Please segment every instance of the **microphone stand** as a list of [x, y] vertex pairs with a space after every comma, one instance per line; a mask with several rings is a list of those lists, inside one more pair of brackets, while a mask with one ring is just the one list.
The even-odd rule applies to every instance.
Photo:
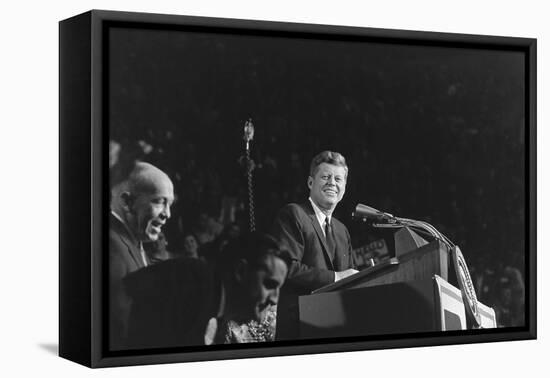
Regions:
[[477, 298], [471, 277], [463, 255], [459, 247], [432, 225], [427, 222], [405, 218], [396, 217], [388, 213], [385, 213], [365, 205], [358, 204], [352, 217], [367, 221], [369, 217], [372, 221], [371, 226], [377, 228], [399, 228], [408, 227], [416, 232], [425, 236], [430, 236], [446, 245], [449, 250], [453, 260], [457, 277], [466, 311], [473, 324], [473, 328], [482, 328], [481, 323], [481, 319], [477, 303]]
[[[432, 225], [427, 222], [405, 218], [396, 217], [388, 213], [384, 213], [374, 209], [370, 208], [376, 212], [376, 217], [379, 219], [370, 224], [371, 226], [377, 228], [399, 228], [408, 227], [421, 234], [433, 237], [435, 239], [439, 240], [445, 244], [450, 250], [456, 246], [452, 241], [439, 231]], [[355, 216], [354, 217], [362, 218], [366, 221], [366, 217], [362, 217], [361, 215]], [[380, 220], [384, 220], [384, 223], [381, 223]]]

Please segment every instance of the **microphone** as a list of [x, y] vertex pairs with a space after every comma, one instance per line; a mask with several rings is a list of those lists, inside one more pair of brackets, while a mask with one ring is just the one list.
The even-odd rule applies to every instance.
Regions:
[[248, 152], [249, 148], [249, 143], [253, 140], [254, 134], [254, 127], [251, 119], [249, 117], [248, 121], [245, 122], [243, 139], [246, 143], [246, 149]]
[[365, 222], [381, 224], [393, 224], [397, 222], [397, 219], [391, 214], [383, 212], [369, 206], [361, 204], [357, 204], [355, 211], [351, 214], [353, 219], [358, 220]]

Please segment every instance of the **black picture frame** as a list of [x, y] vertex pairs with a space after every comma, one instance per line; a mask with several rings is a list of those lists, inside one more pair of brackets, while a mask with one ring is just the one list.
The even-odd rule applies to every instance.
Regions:
[[[94, 10], [60, 22], [60, 106], [60, 170], [59, 349], [60, 356], [90, 367], [97, 367], [227, 359], [394, 348], [531, 339], [536, 338], [536, 61], [536, 39], [361, 28], [150, 14]], [[196, 31], [212, 33], [266, 37], [302, 38], [308, 40], [352, 41], [358, 43], [403, 44], [413, 46], [518, 52], [524, 55], [524, 120], [525, 230], [525, 325], [521, 327], [424, 333], [331, 339], [301, 340], [258, 345], [223, 345], [206, 347], [109, 352], [106, 344], [105, 329], [106, 306], [105, 299], [105, 251], [108, 247], [107, 234], [109, 192], [107, 184], [109, 179], [106, 147], [109, 141], [109, 65], [107, 51], [109, 30], [114, 27], [139, 28], [147, 32], [158, 30]]]

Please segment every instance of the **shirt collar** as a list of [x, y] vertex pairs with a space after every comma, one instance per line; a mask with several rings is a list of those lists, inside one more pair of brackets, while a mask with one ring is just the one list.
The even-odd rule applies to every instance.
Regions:
[[125, 221], [123, 220], [121, 216], [116, 213], [115, 211], [111, 210], [111, 214], [122, 223], [125, 225], [126, 225]]

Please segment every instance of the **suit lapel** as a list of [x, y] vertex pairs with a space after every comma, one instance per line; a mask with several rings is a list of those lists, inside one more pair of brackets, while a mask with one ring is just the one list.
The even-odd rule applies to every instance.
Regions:
[[121, 236], [121, 238], [128, 248], [128, 250], [132, 258], [136, 263], [139, 269], [145, 267], [145, 265], [141, 256], [141, 252], [139, 247], [139, 243], [138, 245], [132, 244], [132, 240], [128, 239], [126, 239]]
[[307, 202], [305, 206], [307, 210], [307, 213], [312, 223], [313, 227], [322, 246], [323, 254], [327, 263], [328, 268], [334, 271], [334, 267], [332, 261], [334, 255], [329, 252], [325, 237], [323, 232], [320, 226], [311, 203]]
[[[342, 265], [343, 261], [342, 260], [345, 256], [345, 248], [339, 248], [343, 245], [341, 240], [338, 236], [345, 234], [345, 231], [340, 229], [340, 225], [337, 220], [333, 217], [332, 226], [334, 236], [335, 246], [335, 250], [334, 267], [336, 272], [342, 270]], [[341, 253], [337, 253], [338, 250]]]
[[111, 214], [111, 222], [115, 225], [118, 230], [118, 234], [122, 242], [127, 246], [129, 254], [139, 268], [143, 268], [145, 266], [143, 261], [141, 255], [139, 247], [139, 243], [130, 235], [126, 225], [121, 222], [121, 221]]

